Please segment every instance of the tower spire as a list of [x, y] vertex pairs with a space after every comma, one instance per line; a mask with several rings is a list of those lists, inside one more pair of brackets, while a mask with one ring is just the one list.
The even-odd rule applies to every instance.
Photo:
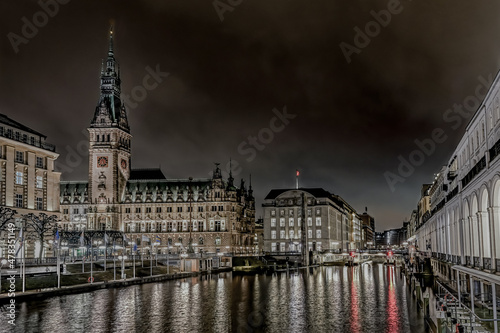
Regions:
[[113, 27], [111, 24], [109, 34], [109, 44], [108, 55], [109, 57], [113, 57], [114, 54], [113, 49]]
[[119, 66], [114, 56], [113, 39], [114, 35], [113, 26], [110, 26], [109, 33], [109, 42], [107, 60], [101, 64], [101, 73], [100, 96], [91, 126], [103, 127], [115, 126], [119, 127], [128, 132], [129, 130], [125, 107], [120, 98], [121, 90], [120, 86], [121, 84]]

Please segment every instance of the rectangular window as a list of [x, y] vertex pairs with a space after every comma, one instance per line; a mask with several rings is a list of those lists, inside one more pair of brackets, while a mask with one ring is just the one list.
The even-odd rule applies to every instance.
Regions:
[[78, 208], [74, 208], [73, 213], [74, 214], [79, 214], [79, 209]]
[[214, 229], [214, 222], [212, 219], [210, 222], [210, 231], [213, 231]]
[[276, 252], [276, 243], [271, 243], [271, 250], [272, 252]]
[[87, 214], [88, 210], [87, 208], [84, 208], [83, 213], [86, 214]]
[[65, 209], [67, 208], [63, 209], [63, 214], [69, 214], [69, 209]]
[[156, 213], [161, 213], [162, 212], [162, 208], [161, 207], [157, 207], [156, 209]]
[[22, 138], [22, 142], [27, 142], [27, 134], [23, 134]]
[[308, 231], [308, 238], [312, 238], [312, 231], [310, 228]]
[[321, 217], [316, 217], [316, 226], [321, 226]]
[[146, 207], [146, 213], [151, 213], [152, 209], [151, 207]]
[[38, 157], [37, 155], [36, 160], [36, 167], [39, 168], [44, 168], [44, 159], [42, 157]]
[[284, 216], [285, 215], [285, 211], [283, 210], [284, 209], [280, 210], [280, 216]]
[[198, 221], [198, 230], [200, 231], [204, 231], [204, 226], [203, 221]]
[[271, 239], [276, 239], [276, 230], [272, 230], [271, 233]]
[[139, 207], [138, 206], [135, 210], [136, 213], [141, 213], [141, 208]]
[[294, 225], [294, 218], [289, 218], [289, 227], [293, 227]]
[[129, 208], [125, 208], [125, 213], [131, 213], [131, 209]]
[[317, 239], [321, 238], [321, 229], [317, 229], [316, 232], [316, 238], [319, 238]]
[[19, 151], [16, 151], [15, 154], [15, 162], [22, 163], [24, 163], [24, 153]]
[[307, 210], [307, 215], [310, 216], [312, 215], [312, 210], [310, 209]]
[[221, 231], [221, 221], [215, 221], [215, 231]]
[[313, 218], [309, 217], [307, 219], [307, 224], [308, 226], [312, 226], [312, 219]]
[[19, 141], [20, 139], [20, 132], [16, 131], [15, 134], [15, 140]]
[[298, 225], [300, 228], [301, 224], [301, 217], [298, 217], [297, 222], [298, 220]]
[[293, 209], [290, 209], [289, 212], [289, 216], [293, 216], [294, 214], [294, 213]]
[[30, 143], [31, 145], [35, 145], [35, 138], [34, 137], [30, 137]]
[[39, 189], [43, 188], [43, 177], [41, 176], [36, 176], [36, 188], [40, 188]]
[[23, 206], [23, 195], [21, 194], [16, 194], [15, 199], [15, 206], [19, 208], [22, 208]]
[[282, 243], [280, 245], [280, 252], [285, 252], [285, 245], [286, 244]]
[[317, 247], [317, 251], [322, 251], [322, 243], [321, 242], [317, 242], [316, 247]]
[[168, 232], [172, 232], [173, 231], [172, 222], [167, 222], [167, 230]]
[[271, 216], [275, 216], [276, 215], [276, 211], [275, 210], [271, 210]]
[[201, 206], [198, 207], [198, 212], [203, 212], [203, 207]]
[[182, 212], [182, 207], [177, 207], [177, 212]]
[[212, 206], [211, 209], [212, 212], [215, 212], [217, 210], [217, 206]]
[[172, 212], [172, 207], [167, 207], [167, 212], [170, 213]]
[[188, 231], [188, 225], [187, 221], [183, 221], [183, 225], [182, 223], [183, 227], [182, 226], [183, 230], [184, 231]]
[[285, 239], [285, 230], [280, 230], [280, 237], [281, 239]]
[[280, 227], [284, 227], [285, 225], [285, 218], [280, 218]]
[[36, 209], [39, 210], [43, 210], [43, 198], [37, 197], [36, 200]]
[[223, 209], [224, 211], [223, 206], [218, 206], [218, 211], [223, 211]]
[[293, 239], [294, 237], [294, 230], [289, 230], [289, 235], [290, 239]]
[[23, 172], [18, 171], [16, 172], [16, 176], [15, 183], [18, 185], [23, 185]]
[[276, 227], [276, 218], [271, 218], [271, 227]]
[[316, 210], [316, 215], [320, 215], [321, 214], [321, 210], [322, 209], [318, 208]]

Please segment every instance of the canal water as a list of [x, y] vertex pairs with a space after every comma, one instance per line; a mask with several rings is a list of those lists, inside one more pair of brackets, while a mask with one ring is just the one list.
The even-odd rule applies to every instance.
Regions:
[[[426, 332], [422, 313], [417, 311], [416, 305], [404, 277], [396, 267], [370, 263], [355, 267], [324, 267], [305, 269], [298, 272], [254, 275], [237, 275], [230, 272], [170, 281], [56, 297], [18, 304], [19, 311], [15, 328], [9, 328], [7, 332], [209, 332], [357, 332], [417, 333]], [[5, 320], [0, 324], [3, 332], [9, 326]]]

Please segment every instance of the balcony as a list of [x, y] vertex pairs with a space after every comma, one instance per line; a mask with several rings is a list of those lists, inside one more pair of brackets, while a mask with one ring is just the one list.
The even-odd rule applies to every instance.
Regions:
[[457, 171], [455, 170], [450, 170], [447, 175], [447, 178], [450, 182], [457, 177]]
[[[462, 188], [464, 188], [482, 171], [486, 166], [486, 156], [483, 156], [483, 158], [477, 162], [467, 174], [461, 181], [462, 183]], [[490, 159], [491, 161], [491, 156]]]
[[36, 147], [44, 149], [55, 153], [56, 149], [55, 145], [54, 145], [44, 142], [37, 140], [28, 139], [27, 137], [21, 136], [16, 137], [16, 136], [11, 133], [7, 132], [0, 132], [0, 136], [16, 141]]

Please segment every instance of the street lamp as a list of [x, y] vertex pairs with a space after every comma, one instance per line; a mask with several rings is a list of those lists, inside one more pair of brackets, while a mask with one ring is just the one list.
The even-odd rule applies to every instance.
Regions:
[[127, 258], [127, 256], [125, 255], [121, 256], [118, 256], [118, 259], [122, 261], [121, 266], [121, 278], [124, 279], [125, 279], [124, 268], [124, 262]]
[[1, 285], [1, 270], [4, 265], [8, 263], [9, 262], [5, 259], [2, 259], [0, 263], [1, 263], [0, 268], [0, 295], [2, 290]]

